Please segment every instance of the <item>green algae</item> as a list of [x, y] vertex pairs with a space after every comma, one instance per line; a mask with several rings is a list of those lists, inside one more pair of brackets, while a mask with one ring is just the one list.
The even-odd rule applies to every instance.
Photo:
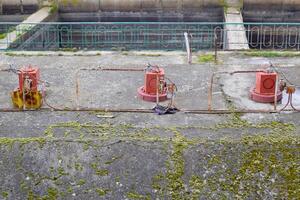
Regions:
[[101, 197], [104, 196], [109, 192], [111, 191], [109, 189], [97, 188], [95, 189], [97, 190], [95, 190], [97, 194]]
[[1, 192], [1, 194], [4, 199], [8, 198], [9, 194], [10, 193], [6, 191], [2, 191], [4, 192]]
[[204, 186], [203, 179], [202, 179], [198, 176], [193, 175], [190, 179], [189, 181], [189, 185], [191, 189], [191, 194], [189, 195], [190, 199], [194, 200], [198, 200], [200, 195], [203, 191]]
[[[86, 132], [91, 131], [112, 134], [104, 136], [100, 135], [96, 140], [103, 137], [109, 139], [116, 137], [121, 137], [125, 140], [132, 141], [141, 141], [149, 143], [158, 142], [169, 145], [166, 150], [170, 153], [165, 165], [166, 171], [161, 172], [153, 177], [153, 181], [152, 188], [158, 191], [158, 195], [166, 194], [174, 199], [198, 199], [201, 197], [211, 198], [214, 193], [219, 199], [226, 198], [223, 193], [230, 193], [231, 197], [243, 199], [248, 198], [253, 199], [261, 197], [257, 193], [262, 194], [267, 187], [276, 190], [279, 195], [287, 199], [296, 199], [300, 193], [299, 185], [300, 181], [298, 176], [300, 159], [299, 157], [300, 151], [300, 140], [299, 135], [292, 134], [295, 130], [295, 125], [287, 123], [275, 122], [266, 122], [254, 124], [242, 119], [240, 114], [232, 114], [230, 120], [224, 123], [217, 124], [215, 127], [207, 127], [207, 130], [220, 130], [229, 128], [238, 130], [255, 128], [256, 130], [265, 129], [269, 130], [268, 134], [261, 134], [242, 137], [234, 140], [229, 138], [218, 141], [213, 141], [198, 139], [189, 139], [183, 135], [177, 130], [180, 128], [183, 130], [190, 128], [189, 126], [174, 128], [164, 128], [173, 132], [174, 136], [170, 138], [165, 138], [149, 135], [149, 129], [134, 131], [132, 125], [113, 126], [106, 124], [80, 124], [76, 122], [64, 123], [53, 125], [50, 132], [54, 133], [55, 129], [60, 127], [69, 128]], [[214, 151], [212, 156], [203, 159], [208, 166], [216, 170], [208, 177], [204, 177], [196, 171], [188, 175], [186, 173], [185, 152], [189, 152], [197, 145], [205, 145], [207, 149], [221, 148]], [[98, 163], [92, 163], [90, 168], [94, 169], [96, 175], [105, 176], [109, 174], [109, 170], [99, 168]], [[70, 176], [60, 167], [56, 172], [60, 175]], [[20, 144], [25, 144], [38, 142], [34, 140], [23, 140]], [[114, 156], [103, 164], [109, 165], [116, 160]], [[61, 194], [52, 188], [50, 193], [55, 197]], [[53, 138], [45, 137], [42, 141], [43, 145], [46, 141], [53, 141]], [[131, 198], [141, 195], [133, 191], [131, 191]], [[14, 144], [16, 142], [0, 142], [1, 144], [6, 145]], [[231, 169], [221, 169], [221, 165], [225, 165]], [[84, 138], [79, 138], [76, 142], [84, 141]], [[277, 177], [273, 183], [273, 177], [275, 173]], [[82, 166], [77, 166], [78, 170], [82, 170]], [[130, 134], [130, 130], [138, 134]], [[233, 156], [235, 160], [231, 164], [231, 160]], [[148, 198], [144, 194], [140, 198]], [[257, 187], [257, 183], [262, 185]], [[198, 127], [201, 129], [206, 127]]]
[[78, 180], [77, 185], [80, 185], [81, 186], [85, 184], [86, 182], [87, 181], [83, 179], [79, 179], [81, 180]]
[[150, 194], [149, 196], [148, 194], [147, 196], [139, 194], [133, 191], [129, 192], [128, 192], [126, 196], [128, 196], [126, 197], [132, 200], [150, 200], [151, 198]]
[[23, 145], [30, 143], [37, 143], [41, 146], [43, 146], [46, 142], [46, 138], [42, 137], [24, 138], [14, 138], [4, 137], [0, 137], [0, 146], [12, 146], [16, 143]]
[[104, 164], [109, 165], [110, 165], [116, 161], [122, 158], [124, 156], [113, 156], [111, 159], [105, 162], [104, 163]]
[[96, 164], [98, 163], [91, 163], [90, 167], [94, 170], [96, 175], [101, 176], [107, 176], [109, 173], [110, 172], [106, 169], [99, 169], [98, 165]]

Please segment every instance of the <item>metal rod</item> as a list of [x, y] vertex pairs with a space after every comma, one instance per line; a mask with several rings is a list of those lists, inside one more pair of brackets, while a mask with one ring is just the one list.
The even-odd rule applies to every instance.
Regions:
[[276, 78], [275, 92], [274, 101], [274, 109], [276, 112], [277, 108], [277, 98], [278, 90], [279, 78], [277, 73]]
[[158, 71], [156, 77], [157, 81], [156, 79], [157, 83], [156, 94], [156, 104], [158, 107], [159, 103], [159, 73]]
[[115, 71], [130, 72], [143, 72], [146, 70], [144, 69], [129, 68], [102, 68], [101, 71]]
[[215, 56], [215, 64], [217, 64], [217, 49], [218, 51], [217, 46], [217, 35], [218, 34], [214, 33], [214, 42]]
[[[9, 108], [0, 108], [0, 112], [2, 113], [9, 112], [33, 112], [40, 111], [61, 112], [107, 112], [128, 113], [153, 113], [153, 109], [119, 109], [99, 108], [80, 108], [79, 110], [76, 108], [56, 109], [55, 107], [54, 109], [50, 108], [41, 108], [37, 110], [24, 110]], [[223, 114], [242, 113], [278, 113], [281, 111], [267, 110], [180, 110], [177, 112], [181, 112], [189, 114]], [[288, 109], [284, 111], [297, 112], [296, 110], [292, 109]]]
[[75, 80], [76, 94], [76, 106], [79, 111], [79, 91], [80, 93], [79, 86], [79, 74], [80, 70], [78, 70], [75, 75]]
[[185, 42], [186, 46], [187, 56], [188, 64], [192, 64], [192, 52], [190, 47], [190, 43], [189, 39], [188, 34], [187, 32], [184, 32]]

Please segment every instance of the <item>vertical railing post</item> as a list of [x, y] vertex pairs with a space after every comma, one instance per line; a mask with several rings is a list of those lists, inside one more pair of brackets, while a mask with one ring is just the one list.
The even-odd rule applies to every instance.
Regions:
[[184, 32], [185, 41], [186, 45], [187, 56], [188, 64], [192, 64], [192, 54], [190, 45], [189, 36], [187, 32]]

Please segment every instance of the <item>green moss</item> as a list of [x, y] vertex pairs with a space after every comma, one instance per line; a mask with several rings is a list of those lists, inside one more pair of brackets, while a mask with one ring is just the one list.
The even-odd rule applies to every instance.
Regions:
[[77, 185], [80, 185], [81, 186], [85, 184], [86, 182], [87, 181], [83, 179], [79, 179], [81, 180], [78, 180]]
[[79, 50], [76, 48], [60, 48], [59, 51], [68, 52], [76, 52]]
[[27, 195], [27, 200], [36, 200], [37, 199], [36, 194], [35, 196], [32, 190], [30, 190]]
[[63, 176], [69, 175], [69, 173], [66, 173], [63, 167], [59, 167], [58, 170], [58, 174], [60, 177]]
[[226, 14], [229, 7], [228, 2], [227, 4], [227, 0], [219, 0], [220, 7], [221, 6], [222, 6], [224, 10], [224, 11]]
[[126, 197], [132, 200], [149, 200], [151, 199], [150, 195], [147, 195], [147, 196], [139, 194], [135, 192], [128, 192], [126, 196], [128, 196]]
[[109, 173], [110, 172], [106, 169], [97, 169], [95, 172], [96, 175], [101, 176], [107, 176]]
[[198, 57], [198, 61], [199, 63], [203, 63], [214, 62], [215, 60], [215, 56], [212, 54], [204, 54], [199, 56]]
[[212, 157], [208, 162], [208, 166], [211, 166], [216, 164], [220, 164], [221, 163], [221, 159], [220, 156], [215, 155], [213, 156]]
[[71, 193], [69, 194], [73, 193], [73, 189], [72, 186], [69, 186], [67, 189], [67, 193]]
[[5, 200], [9, 195], [9, 193], [5, 191], [4, 191], [2, 192], [1, 193], [2, 196]]
[[75, 170], [78, 171], [82, 171], [83, 170], [83, 166], [79, 163], [76, 162], [75, 165]]
[[[39, 199], [46, 200], [57, 200], [59, 196], [59, 191], [55, 188], [50, 187], [50, 188], [47, 189], [47, 192], [48, 194]], [[34, 199], [36, 199], [35, 197]]]
[[101, 197], [104, 196], [109, 192], [111, 191], [108, 189], [97, 188], [96, 190], [95, 190], [97, 194]]
[[7, 34], [5, 33], [0, 33], [0, 40], [6, 38]]
[[[92, 140], [113, 139], [117, 138], [126, 141], [141, 141], [152, 147], [152, 142], [158, 143], [165, 147], [165, 151], [169, 153], [164, 168], [157, 172], [160, 172], [152, 178], [152, 186], [157, 196], [162, 199], [167, 196], [173, 199], [198, 199], [202, 197], [209, 200], [213, 193], [216, 200], [226, 198], [225, 193], [241, 199], [255, 199], [257, 192], [263, 193], [265, 189], [273, 189], [277, 191], [279, 195], [286, 199], [296, 199], [300, 192], [299, 179], [297, 175], [299, 170], [300, 140], [299, 136], [292, 134], [295, 130], [295, 125], [287, 123], [277, 122], [265, 122], [254, 124], [242, 119], [241, 115], [237, 113], [233, 113], [227, 122], [219, 124], [214, 127], [197, 126], [191, 127], [200, 130], [205, 129], [210, 130], [235, 129], [235, 131], [251, 130], [251, 134], [258, 130], [257, 135], [246, 136], [238, 138], [229, 138], [218, 141], [215, 140], [211, 141], [199, 138], [189, 139], [182, 135], [179, 130], [185, 130], [191, 128], [190, 126], [178, 127], [155, 127], [156, 129], [166, 131], [172, 131], [173, 137], [164, 137], [154, 136], [150, 134], [152, 129], [138, 129], [129, 124], [120, 126], [113, 126], [109, 124], [80, 124], [76, 122], [63, 123], [52, 125], [49, 131], [49, 135], [53, 135], [55, 128], [66, 128], [72, 130], [79, 130], [93, 135]], [[198, 169], [186, 174], [184, 154], [194, 150], [196, 144], [205, 147], [207, 157], [201, 155], [199, 163], [193, 163], [193, 169]], [[51, 177], [46, 177], [41, 175], [36, 179], [32, 179], [35, 187], [38, 187], [44, 178], [51, 183], [63, 185], [63, 181], [58, 179], [62, 176], [68, 175], [61, 166], [56, 170], [50, 166]], [[89, 164], [95, 173], [100, 176], [107, 176], [110, 172], [106, 169], [104, 169], [96, 162]], [[134, 192], [130, 192], [131, 198], [135, 197], [144, 199], [149, 197]], [[102, 160], [104, 164], [109, 165], [120, 157], [113, 156], [109, 161]], [[211, 168], [209, 175], [203, 176], [199, 172], [208, 169], [203, 167]], [[74, 163], [75, 170], [82, 170], [83, 168], [80, 163]], [[28, 199], [39, 199], [32, 193], [28, 192]], [[53, 141], [55, 139], [46, 136], [47, 142]], [[264, 134], [259, 134], [261, 129], [269, 131]], [[82, 138], [73, 142], [86, 142]], [[122, 178], [125, 175], [131, 178], [129, 173], [123, 173]], [[101, 195], [105, 195], [107, 191], [103, 194], [103, 189], [99, 189]], [[68, 192], [72, 193], [72, 187], [68, 187]], [[274, 183], [269, 180], [276, 176]], [[5, 146], [11, 144], [11, 142], [4, 142]], [[85, 184], [80, 179], [77, 184]], [[62, 198], [61, 193], [56, 194]], [[44, 199], [51, 195], [47, 194]], [[29, 185], [26, 190], [29, 191]], [[257, 188], [259, 184], [261, 188]], [[52, 190], [53, 194], [56, 190]], [[56, 172], [58, 175], [54, 176]]]
[[184, 162], [183, 153], [184, 149], [187, 148], [188, 144], [185, 137], [182, 136], [179, 132], [175, 131], [174, 130], [175, 136], [172, 140], [173, 150], [169, 162], [171, 162], [167, 164], [168, 168], [166, 176], [167, 182], [167, 189], [173, 200], [174, 199], [182, 199], [182, 191], [184, 191], [184, 183], [182, 178], [184, 174], [185, 160]]
[[27, 184], [22, 180], [20, 184], [20, 187], [22, 191], [26, 191], [28, 188]]
[[[91, 145], [92, 147], [92, 141], [86, 141], [83, 145], [83, 150], [86, 151], [90, 148]], [[82, 133], [81, 137], [82, 139], [84, 135]]]
[[[188, 148], [190, 145], [195, 144], [193, 141], [187, 140], [180, 132], [175, 129], [170, 129], [174, 132], [174, 136], [171, 141], [172, 148], [172, 152], [169, 159], [166, 162], [166, 167], [167, 171], [165, 175], [164, 176], [161, 174], [157, 175], [153, 178], [153, 182], [152, 187], [157, 190], [161, 194], [166, 192], [170, 195], [172, 199], [183, 199], [185, 195], [185, 190], [183, 178], [185, 170], [185, 161], [183, 156], [184, 150]], [[163, 185], [163, 182], [166, 182], [166, 186]], [[164, 179], [166, 181], [161, 181]]]
[[101, 176], [107, 176], [109, 173], [110, 172], [106, 169], [99, 169], [97, 163], [91, 163], [91, 165], [90, 165], [93, 170], [94, 170], [96, 175]]
[[243, 120], [240, 113], [232, 113], [231, 116], [230, 120], [226, 122], [217, 124], [214, 128], [217, 129], [224, 129], [228, 128], [237, 129], [269, 129], [270, 131], [270, 133], [280, 133], [284, 132], [289, 133], [295, 130], [295, 125], [290, 123], [284, 123], [275, 121], [269, 122], [263, 122], [256, 124], [250, 123], [246, 120]]
[[53, 14], [58, 12], [59, 8], [56, 2], [52, 2], [51, 7], [49, 12], [51, 13], [49, 14]]
[[251, 51], [247, 52], [244, 52], [243, 55], [253, 57], [265, 57], [269, 58], [284, 57], [299, 57], [300, 55], [300, 53], [298, 52], [279, 51]]
[[203, 181], [200, 177], [193, 175], [190, 180], [189, 183], [191, 189], [191, 193], [189, 197], [190, 199], [194, 200], [198, 200], [199, 198], [199, 197], [203, 191], [204, 185]]
[[12, 138], [4, 137], [0, 137], [0, 146], [12, 146], [16, 143], [23, 145], [30, 143], [37, 143], [41, 146], [42, 146], [46, 143], [46, 139], [42, 137], [30, 138]]
[[109, 161], [107, 161], [103, 164], [110, 165], [117, 160], [123, 157], [121, 156], [114, 156], [116, 157], [112, 157]]

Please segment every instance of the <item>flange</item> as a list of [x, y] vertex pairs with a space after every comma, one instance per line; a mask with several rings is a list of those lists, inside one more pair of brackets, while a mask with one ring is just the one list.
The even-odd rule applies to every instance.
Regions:
[[[254, 87], [252, 89], [251, 87], [250, 94], [250, 99], [256, 102], [263, 103], [274, 103], [274, 100], [275, 94], [260, 94], [254, 91], [257, 89]], [[277, 101], [280, 101], [282, 98], [282, 93], [283, 92], [279, 91], [277, 93]]]
[[[145, 92], [144, 86], [143, 86], [139, 88], [138, 89], [138, 94], [139, 98], [145, 101], [154, 102], [156, 102], [157, 98], [157, 95], [149, 94]], [[163, 94], [159, 94], [159, 102], [165, 101], [169, 98], [167, 98], [167, 93], [161, 93]]]

